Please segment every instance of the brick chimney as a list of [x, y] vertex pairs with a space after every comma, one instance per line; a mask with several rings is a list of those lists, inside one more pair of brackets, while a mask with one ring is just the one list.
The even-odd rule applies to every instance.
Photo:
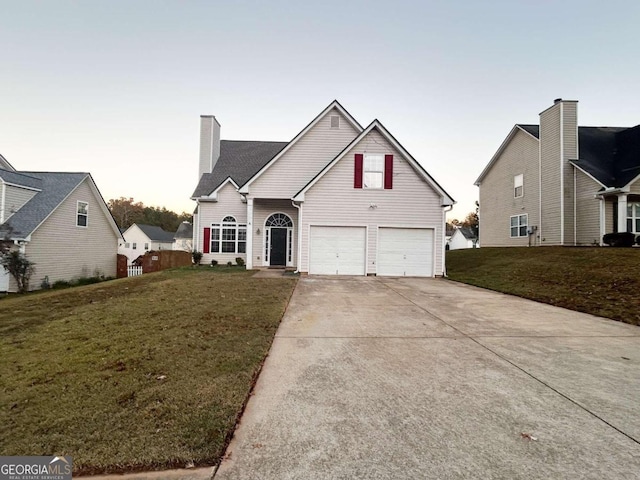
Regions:
[[541, 187], [540, 208], [540, 232], [543, 245], [569, 245], [574, 243], [573, 171], [568, 161], [578, 159], [578, 136], [577, 101], [558, 98], [554, 100], [554, 104], [540, 113], [540, 183]]
[[220, 125], [214, 115], [202, 115], [200, 129], [200, 148], [198, 181], [204, 173], [211, 173], [220, 155]]

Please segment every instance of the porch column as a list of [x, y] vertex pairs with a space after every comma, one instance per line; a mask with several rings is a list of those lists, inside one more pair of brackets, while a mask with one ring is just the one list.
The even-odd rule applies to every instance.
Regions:
[[246, 250], [246, 269], [253, 269], [253, 216], [254, 198], [247, 198], [247, 227]]
[[606, 233], [606, 219], [605, 212], [606, 204], [605, 197], [601, 196], [599, 198], [599, 240], [598, 242], [600, 246], [604, 245], [603, 241], [603, 237]]
[[618, 195], [618, 232], [627, 232], [627, 193], [619, 194]]

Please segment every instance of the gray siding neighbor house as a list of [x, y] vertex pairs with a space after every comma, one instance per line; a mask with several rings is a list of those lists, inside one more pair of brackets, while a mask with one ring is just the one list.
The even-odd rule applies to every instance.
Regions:
[[[89, 173], [37, 172], [15, 171], [3, 157], [0, 166], [0, 229], [3, 238], [8, 240], [30, 260], [35, 263], [35, 272], [31, 280], [30, 289], [39, 289], [45, 279], [51, 284], [58, 280], [68, 281], [82, 277], [101, 276], [115, 276], [117, 244], [120, 233], [102, 197]], [[15, 281], [0, 268], [0, 291], [16, 291]]]
[[220, 140], [220, 125], [214, 116], [201, 116], [199, 183], [191, 197], [197, 204], [193, 225], [193, 248], [203, 252], [203, 264], [215, 260], [223, 264], [241, 257], [248, 268], [287, 267], [308, 274], [350, 275], [436, 276], [444, 274], [445, 211], [455, 202], [377, 119], [364, 128], [335, 100], [321, 112], [289, 142], [247, 141]]
[[480, 242], [485, 246], [582, 245], [602, 245], [602, 238], [606, 233], [625, 232], [640, 234], [640, 125], [633, 127], [590, 127], [578, 125], [577, 101], [557, 99], [552, 106], [540, 113], [540, 125], [516, 124], [475, 183], [480, 189]]

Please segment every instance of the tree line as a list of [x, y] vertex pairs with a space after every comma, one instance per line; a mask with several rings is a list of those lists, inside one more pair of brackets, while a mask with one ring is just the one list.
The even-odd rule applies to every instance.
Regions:
[[192, 214], [188, 212], [176, 213], [163, 207], [146, 206], [141, 202], [135, 202], [133, 198], [121, 197], [117, 199], [110, 199], [107, 203], [109, 209], [117, 225], [121, 229], [125, 229], [135, 223], [157, 226], [168, 232], [175, 232], [183, 221], [192, 221]]

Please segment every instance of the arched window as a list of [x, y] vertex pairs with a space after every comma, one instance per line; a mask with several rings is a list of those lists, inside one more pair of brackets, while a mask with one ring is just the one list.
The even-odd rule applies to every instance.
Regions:
[[291, 219], [288, 215], [281, 213], [272, 214], [266, 221], [264, 226], [269, 227], [292, 228], [293, 224]]
[[247, 235], [246, 224], [238, 224], [234, 216], [225, 216], [220, 224], [212, 224], [211, 229], [211, 253], [246, 253], [246, 237]]

